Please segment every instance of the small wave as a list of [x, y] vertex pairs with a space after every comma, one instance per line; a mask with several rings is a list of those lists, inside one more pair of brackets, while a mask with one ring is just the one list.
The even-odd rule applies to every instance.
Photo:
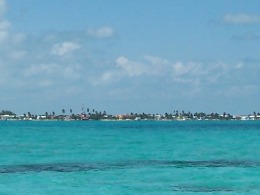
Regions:
[[173, 190], [171, 191], [180, 192], [194, 192], [199, 193], [197, 192], [203, 193], [216, 192], [220, 193], [221, 192], [234, 192], [235, 190], [231, 188], [217, 187], [200, 186], [194, 186], [190, 185], [192, 186], [178, 185], [180, 186], [173, 186]]
[[211, 160], [209, 161], [166, 161], [165, 164], [166, 164], [181, 168], [184, 167], [256, 167], [260, 166], [260, 161], [240, 161], [232, 160], [234, 161], [228, 160]]
[[152, 160], [146, 160], [142, 161], [138, 160], [136, 161], [130, 161], [111, 163], [57, 163], [35, 164], [9, 165], [4, 165], [0, 166], [0, 174], [9, 173], [15, 173], [38, 172], [47, 172], [45, 171], [54, 172], [68, 172], [91, 171], [102, 171], [114, 169], [124, 169], [137, 168], [141, 168], [149, 166], [161, 166], [177, 168], [190, 168], [195, 167], [193, 168], [200, 167], [208, 168], [221, 167], [236, 167], [240, 168], [255, 167], [260, 167], [260, 161], [232, 161], [222, 160], [200, 161], [174, 161]]

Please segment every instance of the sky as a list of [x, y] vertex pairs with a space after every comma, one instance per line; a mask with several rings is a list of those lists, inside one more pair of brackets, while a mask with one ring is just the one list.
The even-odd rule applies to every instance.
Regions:
[[196, 1], [192, 0], [94, 0], [0, 0], [0, 110], [10, 110], [18, 114], [30, 112], [36, 114], [51, 112], [61, 113], [63, 108], [67, 111], [71, 109], [76, 113], [81, 112], [82, 107], [103, 111], [113, 114], [134, 113], [170, 113], [175, 110], [191, 112], [246, 114], [260, 111], [260, 52], [260, 0], [200, 0]]

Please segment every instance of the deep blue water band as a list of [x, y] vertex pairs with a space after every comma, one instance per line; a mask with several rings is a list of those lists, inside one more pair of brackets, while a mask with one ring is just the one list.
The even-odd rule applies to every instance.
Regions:
[[201, 168], [231, 167], [238, 167], [242, 168], [255, 167], [260, 167], [260, 161], [234, 161], [222, 160], [200, 161], [172, 161], [146, 160], [144, 161], [130, 161], [115, 163], [95, 163], [97, 164], [91, 163], [58, 163], [36, 164], [10, 165], [4, 165], [0, 166], [0, 174], [13, 173], [39, 172], [67, 172], [90, 171], [102, 171], [114, 169], [142, 168], [148, 166], [164, 166], [176, 168], [201, 167]]

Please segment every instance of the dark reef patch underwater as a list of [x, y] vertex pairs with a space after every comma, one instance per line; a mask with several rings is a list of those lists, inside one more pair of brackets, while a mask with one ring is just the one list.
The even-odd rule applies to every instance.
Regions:
[[145, 161], [131, 161], [115, 163], [99, 163], [93, 164], [89, 163], [57, 163], [35, 164], [13, 165], [5, 165], [0, 166], [0, 174], [9, 173], [16, 173], [39, 172], [43, 172], [47, 171], [52, 172], [67, 172], [90, 171], [103, 171], [117, 169], [143, 168], [147, 166], [166, 166], [174, 168], [178, 168], [197, 167], [203, 168], [226, 167], [237, 167], [241, 168], [258, 167], [260, 166], [260, 161], [230, 161], [222, 160], [200, 161], [170, 161], [148, 160]]

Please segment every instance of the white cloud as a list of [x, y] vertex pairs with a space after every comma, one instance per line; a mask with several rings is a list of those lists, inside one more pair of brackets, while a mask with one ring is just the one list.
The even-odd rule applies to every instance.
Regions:
[[100, 27], [102, 28], [94, 29], [87, 29], [87, 34], [92, 37], [99, 38], [109, 38], [113, 36], [114, 36], [115, 33], [113, 28], [109, 27]]
[[0, 21], [0, 43], [6, 41], [8, 39], [9, 35], [8, 28], [9, 30], [10, 24], [8, 21], [4, 20], [2, 21]]
[[187, 74], [191, 72], [191, 71], [194, 67], [195, 66], [197, 65], [193, 64], [186, 64], [186, 65], [181, 62], [176, 62], [178, 63], [173, 64], [173, 73], [175, 76], [179, 76]]
[[116, 72], [107, 72], [103, 73], [103, 74], [101, 78], [101, 82], [107, 83], [108, 82], [112, 79], [114, 79], [116, 75]]
[[147, 55], [143, 57], [144, 62], [143, 60], [142, 62], [132, 61], [127, 58], [122, 56], [116, 59], [117, 68], [118, 67], [122, 68], [121, 69], [126, 75], [131, 77], [134, 76], [149, 75], [147, 76], [157, 75], [157, 76], [161, 75], [166, 74], [169, 69], [170, 69], [170, 65], [171, 65], [169, 61], [161, 58]]
[[149, 75], [156, 74], [155, 68], [150, 64], [149, 64], [138, 62], [128, 60], [127, 58], [122, 56], [122, 57], [117, 58], [116, 61], [117, 66], [120, 67], [123, 72], [124, 73], [128, 76], [132, 77], [134, 76]]
[[6, 3], [5, 0], [0, 0], [0, 17], [2, 17], [5, 13], [7, 9]]
[[140, 63], [134, 62], [129, 61], [127, 58], [123, 57], [119, 57], [116, 61], [118, 67], [122, 68], [122, 69], [127, 75], [132, 76], [138, 76], [146, 73], [146, 70], [144, 65]]
[[[11, 44], [18, 44], [25, 40], [26, 36], [25, 34], [21, 33], [14, 33], [10, 31], [11, 23], [9, 21], [0, 18], [0, 44], [2, 43], [6, 44], [8, 41], [8, 45], [6, 46], [10, 47]], [[0, 1], [0, 15], [1, 17], [1, 11], [3, 16], [6, 9], [5, 2], [5, 1], [1, 0]]]
[[132, 61], [125, 57], [121, 56], [116, 59], [116, 65], [110, 69], [103, 72], [98, 79], [95, 80], [94, 84], [106, 84], [110, 83], [119, 82], [122, 80], [127, 80], [131, 81], [131, 78], [134, 77], [134, 80], [145, 76], [151, 78], [146, 80], [156, 80], [160, 77], [159, 81], [163, 78], [170, 82], [177, 84], [187, 84], [193, 86], [200, 87], [201, 85], [205, 85], [217, 83], [222, 79], [226, 79], [226, 75], [236, 69], [243, 68], [241, 65], [229, 66], [227, 64], [219, 62], [211, 63], [203, 63], [194, 61], [186, 62], [176, 61], [178, 62], [171, 62], [168, 60], [157, 57], [151, 56], [144, 56], [143, 61]]
[[237, 15], [232, 14], [228, 14], [224, 15], [223, 20], [225, 23], [232, 24], [249, 24], [260, 23], [260, 15], [253, 15], [242, 13], [240, 14], [235, 14]]
[[115, 60], [116, 64], [112, 69], [107, 70], [101, 74], [101, 76], [92, 80], [92, 83], [96, 85], [99, 85], [117, 82], [124, 78], [129, 77], [139, 77], [145, 75], [150, 75], [155, 73], [154, 69], [151, 66], [153, 66], [152, 64], [147, 64], [139, 62], [131, 61], [127, 58], [123, 56], [119, 57]]
[[169, 61], [168, 60], [153, 56], [147, 55], [146, 56], [145, 54], [144, 59], [150, 62], [151, 64], [159, 66], [157, 65], [164, 65], [162, 66], [167, 65], [169, 64]]
[[170, 61], [168, 61], [168, 60], [153, 56], [147, 55], [145, 57], [144, 55], [144, 60], [146, 60], [149, 65], [148, 64], [148, 68], [150, 72], [150, 74], [157, 75], [163, 75], [167, 74], [169, 70], [171, 65]]
[[80, 48], [80, 45], [74, 42], [64, 42], [60, 44], [56, 44], [52, 47], [51, 52], [53, 54], [59, 56], [63, 56], [71, 53]]
[[103, 72], [99, 78], [91, 78], [90, 82], [95, 85], [104, 85], [109, 84], [120, 81], [120, 79], [123, 75], [120, 71], [114, 70], [109, 70], [104, 72]]

